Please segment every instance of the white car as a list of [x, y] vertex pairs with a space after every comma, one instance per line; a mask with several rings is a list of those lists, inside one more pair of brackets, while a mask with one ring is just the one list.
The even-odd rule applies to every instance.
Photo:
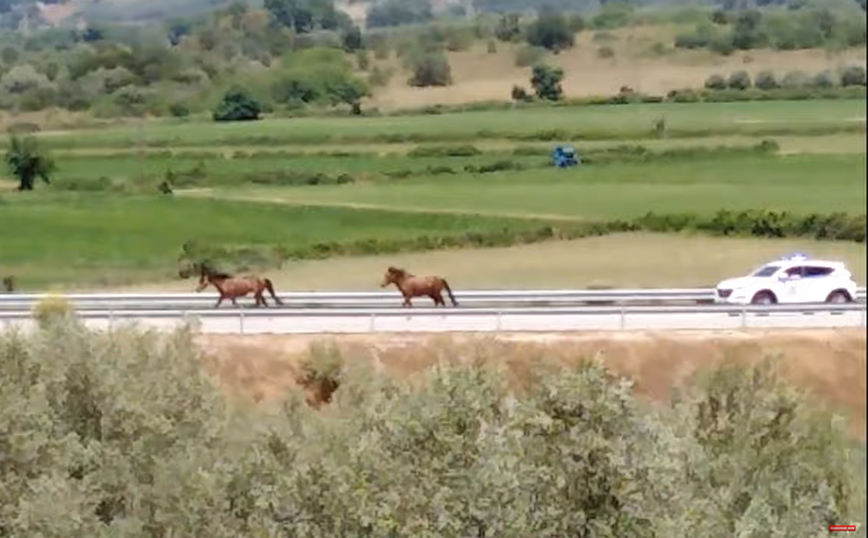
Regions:
[[733, 304], [823, 303], [821, 302], [843, 303], [856, 301], [857, 284], [843, 262], [810, 259], [803, 255], [796, 255], [766, 264], [747, 276], [724, 280], [717, 285], [714, 302]]

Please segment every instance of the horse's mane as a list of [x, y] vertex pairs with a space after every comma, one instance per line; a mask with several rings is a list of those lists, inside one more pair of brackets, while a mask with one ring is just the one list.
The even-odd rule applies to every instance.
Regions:
[[217, 270], [211, 266], [211, 264], [207, 262], [204, 262], [199, 264], [200, 271], [209, 276], [214, 278], [227, 279], [234, 277], [231, 273], [226, 272]]
[[408, 277], [410, 277], [415, 276], [402, 268], [391, 267], [387, 270], [391, 273], [395, 274], [399, 276]]

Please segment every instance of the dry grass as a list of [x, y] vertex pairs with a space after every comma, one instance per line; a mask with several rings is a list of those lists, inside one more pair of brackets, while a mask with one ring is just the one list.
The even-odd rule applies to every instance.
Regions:
[[[388, 265], [399, 265], [419, 274], [438, 274], [447, 276], [454, 289], [555, 288], [582, 288], [589, 285], [608, 285], [622, 288], [635, 287], [677, 287], [710, 286], [724, 278], [743, 274], [766, 261], [794, 251], [805, 251], [815, 256], [846, 260], [860, 285], [866, 282], [866, 248], [864, 244], [802, 240], [761, 240], [641, 233], [501, 248], [470, 250], [452, 250], [423, 253], [292, 262], [282, 270], [269, 271], [268, 275], [279, 291], [306, 290], [376, 290], [380, 276]], [[177, 280], [126, 287], [122, 291], [190, 291], [194, 286], [190, 281]]]
[[[710, 74], [720, 73], [724, 74], [743, 69], [752, 74], [768, 69], [781, 74], [794, 69], [812, 73], [844, 65], [865, 64], [867, 48], [863, 47], [837, 52], [819, 50], [785, 51], [760, 50], [735, 53], [727, 57], [704, 51], [672, 50], [674, 28], [655, 26], [629, 28], [608, 32], [614, 39], [595, 43], [594, 32], [585, 32], [579, 35], [573, 49], [549, 57], [547, 62], [564, 68], [566, 74], [563, 86], [566, 96], [613, 95], [625, 84], [637, 91], [660, 95], [677, 88], [701, 87]], [[454, 82], [450, 87], [416, 89], [406, 86], [407, 73], [400, 72], [393, 77], [389, 84], [375, 95], [372, 104], [384, 110], [430, 105], [435, 103], [452, 104], [491, 100], [508, 100], [513, 85], [529, 86], [530, 67], [516, 67], [514, 60], [516, 47], [498, 42], [498, 52], [489, 54], [485, 43], [478, 43], [471, 50], [448, 53]], [[605, 45], [615, 52], [613, 58], [598, 58], [598, 48]], [[667, 49], [663, 54], [654, 55], [649, 52], [658, 42]], [[400, 68], [400, 63], [393, 58], [380, 65]]]
[[[744, 361], [754, 361], [770, 355], [780, 355], [783, 376], [849, 416], [851, 432], [864, 440], [866, 431], [866, 334], [860, 329], [836, 330], [795, 330], [727, 332], [633, 333], [602, 335], [591, 333], [564, 335], [506, 335], [495, 338], [475, 336], [450, 337], [438, 336], [349, 336], [330, 339], [352, 360], [370, 360], [377, 368], [398, 376], [410, 376], [446, 358], [466, 357], [483, 343], [491, 360], [506, 366], [513, 381], [519, 384], [545, 358], [566, 364], [600, 353], [615, 372], [631, 377], [636, 381], [635, 390], [641, 396], [657, 400], [667, 400], [673, 388], [684, 386], [697, 372], [732, 356]], [[210, 368], [231, 392], [263, 400], [278, 398], [297, 383], [300, 362], [311, 344], [320, 340], [320, 336], [248, 336], [202, 335], [197, 338]]]

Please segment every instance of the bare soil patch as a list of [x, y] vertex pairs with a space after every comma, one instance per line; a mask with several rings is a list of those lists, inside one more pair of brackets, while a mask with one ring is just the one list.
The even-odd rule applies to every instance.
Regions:
[[[548, 334], [464, 335], [459, 336], [425, 335], [358, 335], [329, 337], [348, 361], [368, 361], [379, 370], [397, 376], [411, 376], [443, 361], [462, 361], [481, 351], [488, 360], [503, 365], [514, 382], [519, 384], [543, 361], [572, 365], [584, 358], [600, 355], [614, 372], [634, 379], [636, 393], [644, 398], [660, 401], [668, 399], [674, 389], [685, 386], [697, 373], [727, 359], [751, 362], [770, 356], [780, 357], [781, 372], [790, 381], [847, 416], [853, 434], [864, 440], [866, 433], [866, 333], [860, 329], [772, 330], [657, 332]], [[198, 335], [197, 342], [203, 351], [208, 369], [216, 375], [230, 392], [259, 400], [273, 400], [298, 387], [300, 365], [311, 344], [325, 340], [321, 336], [270, 335], [264, 336]]]

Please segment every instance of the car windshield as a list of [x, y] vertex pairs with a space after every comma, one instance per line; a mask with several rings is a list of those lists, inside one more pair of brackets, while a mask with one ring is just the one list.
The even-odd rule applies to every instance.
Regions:
[[751, 276], [758, 277], [767, 277], [771, 276], [777, 272], [780, 268], [780, 266], [774, 265], [766, 265], [753, 273]]

